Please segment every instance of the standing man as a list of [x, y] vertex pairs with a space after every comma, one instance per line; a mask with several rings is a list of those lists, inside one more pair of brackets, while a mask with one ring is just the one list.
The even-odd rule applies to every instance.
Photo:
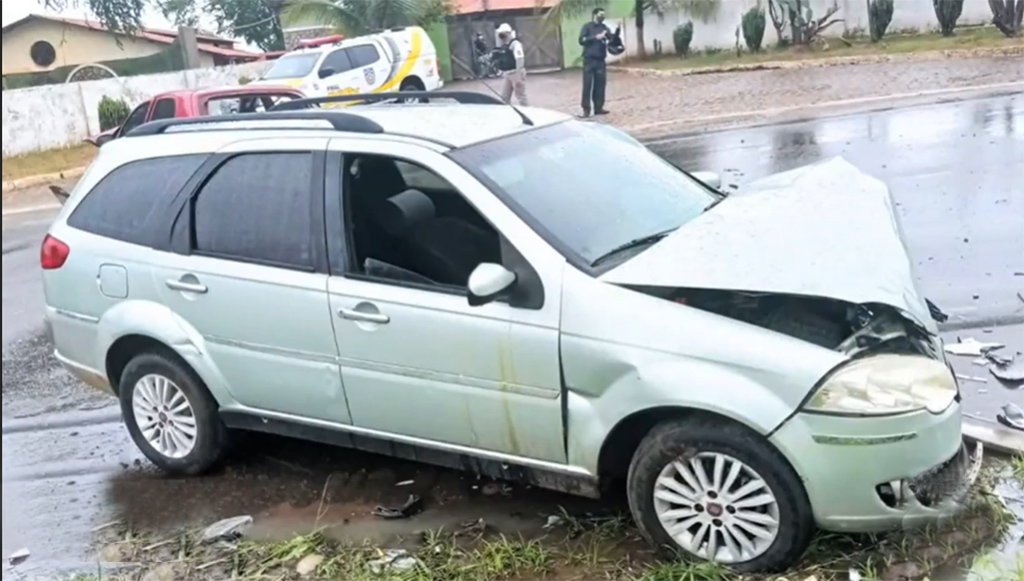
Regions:
[[581, 104], [584, 117], [589, 117], [592, 111], [598, 115], [605, 115], [609, 112], [604, 108], [607, 77], [606, 63], [608, 42], [611, 32], [605, 24], [605, 11], [601, 8], [595, 8], [592, 14], [592, 20], [582, 26], [579, 42], [583, 49], [583, 79], [582, 100]]
[[500, 65], [504, 79], [502, 91], [502, 99], [507, 103], [511, 103], [513, 92], [521, 106], [528, 106], [526, 87], [525, 53], [522, 43], [516, 38], [513, 30], [509, 24], [503, 23], [497, 30], [499, 38], [503, 46]]

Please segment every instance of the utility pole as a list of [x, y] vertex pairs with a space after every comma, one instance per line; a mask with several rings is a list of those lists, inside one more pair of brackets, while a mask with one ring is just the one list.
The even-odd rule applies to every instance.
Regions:
[[200, 68], [201, 65], [199, 56], [197, 35], [196, 28], [188, 26], [181, 26], [178, 30], [178, 41], [182, 54], [184, 69], [193, 69]]

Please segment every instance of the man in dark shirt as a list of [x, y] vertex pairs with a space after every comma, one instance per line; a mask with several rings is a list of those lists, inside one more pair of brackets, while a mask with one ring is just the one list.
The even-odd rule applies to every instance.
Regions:
[[589, 117], [592, 111], [599, 116], [609, 113], [604, 107], [607, 78], [606, 62], [607, 54], [607, 45], [611, 32], [604, 23], [605, 13], [602, 8], [595, 8], [592, 14], [592, 20], [582, 26], [579, 42], [583, 49], [583, 88], [581, 105], [584, 117]]

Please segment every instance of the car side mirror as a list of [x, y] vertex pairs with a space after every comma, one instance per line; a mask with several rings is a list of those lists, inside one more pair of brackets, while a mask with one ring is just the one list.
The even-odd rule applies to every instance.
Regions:
[[468, 286], [468, 298], [470, 306], [480, 306], [492, 302], [499, 296], [510, 289], [515, 283], [517, 278], [515, 274], [499, 264], [489, 263], [482, 263], [476, 267], [469, 277]]
[[721, 178], [716, 172], [701, 172], [693, 172], [691, 175], [696, 179], [713, 189], [720, 189], [721, 185]]
[[319, 79], [323, 79], [327, 78], [336, 74], [336, 72], [333, 68], [329, 67], [324, 67], [319, 70]]
[[106, 134], [100, 134], [95, 140], [96, 147], [100, 147], [107, 143], [113, 139], [113, 134], [108, 133]]

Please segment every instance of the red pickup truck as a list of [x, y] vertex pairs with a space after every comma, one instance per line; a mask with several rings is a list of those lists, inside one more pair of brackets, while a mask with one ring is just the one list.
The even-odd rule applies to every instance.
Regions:
[[150, 121], [172, 118], [182, 118], [237, 113], [263, 112], [282, 100], [305, 98], [304, 94], [296, 89], [284, 86], [230, 86], [195, 90], [181, 90], [159, 94], [139, 105], [132, 111], [122, 125], [90, 137], [86, 141], [98, 147], [111, 140], [121, 137], [136, 127]]

